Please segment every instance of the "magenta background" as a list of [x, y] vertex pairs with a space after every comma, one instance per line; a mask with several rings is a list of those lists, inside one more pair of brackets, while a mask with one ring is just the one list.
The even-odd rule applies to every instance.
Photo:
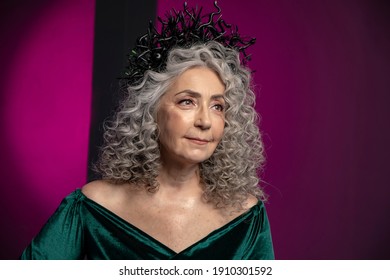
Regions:
[[86, 182], [88, 141], [92, 87], [92, 72], [94, 17], [94, 0], [67, 0], [41, 1], [2, 1], [0, 10], [1, 16], [1, 43], [0, 59], [1, 63], [0, 88], [0, 123], [1, 131], [0, 144], [1, 166], [0, 170], [1, 184], [1, 221], [0, 258], [5, 259], [17, 258], [25, 247], [56, 208], [63, 197]]
[[[287, 1], [220, 0], [226, 22], [238, 23], [241, 33], [257, 37], [257, 44], [249, 50], [254, 55], [250, 65], [255, 71], [255, 83], [259, 93], [257, 107], [262, 117], [261, 127], [266, 145], [267, 165], [264, 175], [266, 191], [270, 196], [267, 208], [273, 233], [276, 257], [280, 259], [367, 259], [390, 258], [389, 191], [389, 122], [390, 47], [388, 9], [384, 1]], [[91, 96], [94, 4], [93, 0], [41, 1], [8, 4], [5, 9], [1, 8], [0, 74], [0, 98], [1, 214], [0, 258], [16, 258], [57, 206], [63, 197], [86, 182], [88, 138]], [[174, 7], [181, 8], [183, 0], [159, 0], [158, 15]], [[211, 7], [212, 1], [189, 1]]]

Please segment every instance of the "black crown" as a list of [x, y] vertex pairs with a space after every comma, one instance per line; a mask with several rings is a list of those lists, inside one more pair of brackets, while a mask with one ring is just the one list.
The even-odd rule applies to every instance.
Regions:
[[256, 39], [252, 38], [247, 39], [243, 38], [239, 35], [237, 26], [226, 23], [221, 17], [221, 9], [215, 0], [214, 5], [217, 11], [201, 16], [202, 8], [198, 9], [196, 8], [189, 9], [185, 1], [183, 11], [172, 10], [166, 14], [166, 19], [157, 18], [162, 25], [160, 33], [150, 21], [147, 33], [137, 39], [136, 45], [131, 51], [128, 57], [128, 65], [125, 70], [123, 79], [125, 79], [127, 84], [136, 84], [140, 82], [147, 70], [153, 70], [159, 72], [165, 69], [168, 52], [174, 47], [190, 47], [195, 44], [216, 41], [226, 47], [234, 49], [241, 53], [241, 59], [244, 66], [250, 59], [250, 55], [246, 55], [246, 49], [255, 43]]

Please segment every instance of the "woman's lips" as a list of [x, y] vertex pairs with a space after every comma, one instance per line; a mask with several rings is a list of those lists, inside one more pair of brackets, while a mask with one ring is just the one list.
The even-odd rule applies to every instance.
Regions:
[[190, 140], [193, 143], [200, 145], [205, 145], [209, 143], [210, 141], [211, 143], [211, 141], [207, 139], [203, 139], [197, 138], [186, 137], [186, 139]]

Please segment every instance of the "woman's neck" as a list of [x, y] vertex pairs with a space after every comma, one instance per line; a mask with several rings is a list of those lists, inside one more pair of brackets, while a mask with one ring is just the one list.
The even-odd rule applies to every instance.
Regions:
[[157, 179], [160, 185], [160, 188], [169, 188], [180, 189], [185, 188], [187, 189], [192, 186], [200, 187], [200, 174], [199, 165], [194, 165], [184, 166], [180, 164], [163, 164], [159, 171], [159, 175]]

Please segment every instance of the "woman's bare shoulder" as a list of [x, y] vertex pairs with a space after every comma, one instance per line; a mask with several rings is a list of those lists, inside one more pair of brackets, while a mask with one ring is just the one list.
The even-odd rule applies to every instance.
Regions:
[[227, 220], [227, 222], [229, 222], [233, 219], [249, 211], [253, 207], [259, 203], [259, 199], [252, 195], [249, 195], [241, 204], [234, 207], [223, 208], [222, 210], [222, 214]]
[[90, 182], [83, 186], [81, 190], [84, 195], [90, 199], [95, 201], [98, 202], [104, 201], [107, 197], [109, 197], [111, 193], [115, 191], [115, 187], [114, 184], [110, 183], [109, 181], [103, 180], [96, 180]]
[[248, 210], [254, 206], [258, 204], [259, 200], [255, 196], [251, 195], [249, 195], [247, 199], [246, 199], [244, 203], [244, 207], [247, 211]]
[[108, 208], [114, 208], [119, 205], [123, 205], [125, 201], [126, 202], [130, 202], [131, 199], [135, 199], [137, 196], [136, 195], [135, 187], [131, 185], [126, 183], [120, 184], [116, 184], [112, 182], [105, 180], [95, 180], [97, 181], [92, 181], [84, 186], [83, 186], [81, 190], [84, 195], [90, 199]]

